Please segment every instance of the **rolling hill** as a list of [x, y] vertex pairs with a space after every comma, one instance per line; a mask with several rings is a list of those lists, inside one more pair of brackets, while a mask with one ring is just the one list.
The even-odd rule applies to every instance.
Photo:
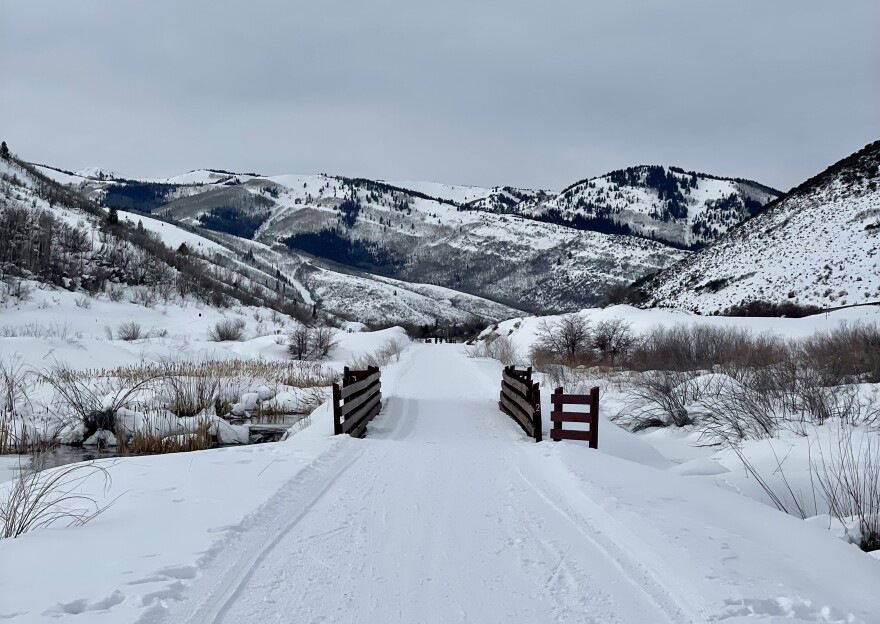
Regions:
[[879, 140], [836, 163], [775, 201], [713, 244], [660, 273], [645, 285], [649, 295], [648, 305], [683, 308], [704, 314], [717, 313], [755, 301], [832, 308], [880, 301], [880, 186], [880, 144]]

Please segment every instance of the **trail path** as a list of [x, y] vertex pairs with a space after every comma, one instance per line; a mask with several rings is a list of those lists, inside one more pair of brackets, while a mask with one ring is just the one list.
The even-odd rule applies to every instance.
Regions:
[[605, 422], [598, 452], [579, 444], [528, 442], [517, 426], [497, 409], [499, 365], [471, 359], [456, 345], [415, 345], [383, 375], [384, 406], [364, 440], [327, 436], [314, 424], [297, 443], [317, 450], [264, 505], [215, 544], [188, 576], [143, 600], [152, 606], [139, 621], [143, 624], [389, 623], [547, 623], [644, 624], [833, 622], [863, 624], [880, 623], [880, 601], [875, 590], [880, 577], [879, 563], [816, 528], [711, 483], [697, 481], [640, 463], [637, 439]]
[[664, 623], [697, 621], [700, 604], [662, 583], [644, 564], [611, 547], [614, 527], [609, 522], [607, 534], [566, 507], [564, 495], [533, 469], [510, 422], [498, 411], [490, 380], [455, 347], [416, 348], [405, 369], [386, 391], [387, 405], [370, 429], [370, 436], [353, 453], [350, 448], [329, 454], [324, 469], [311, 471], [262, 509], [256, 523], [265, 525], [264, 538], [217, 559], [227, 562], [192, 587], [192, 595], [172, 621], [244, 623], [281, 621], [312, 622], [515, 622], [571, 621]]

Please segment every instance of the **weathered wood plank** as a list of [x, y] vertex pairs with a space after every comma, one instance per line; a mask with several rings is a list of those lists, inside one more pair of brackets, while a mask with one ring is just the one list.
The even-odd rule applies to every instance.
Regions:
[[533, 437], [534, 436], [533, 425], [530, 414], [526, 415], [518, 406], [510, 402], [506, 396], [502, 395], [501, 400], [501, 404], [506, 413], [514, 419], [523, 429], [527, 434]]
[[589, 405], [593, 403], [593, 398], [591, 395], [553, 394], [551, 397], [551, 402], [555, 405]]
[[372, 399], [342, 424], [342, 433], [349, 433], [371, 418], [370, 414], [375, 408], [381, 404], [381, 394], [377, 393], [370, 398]]
[[591, 442], [593, 438], [593, 432], [591, 431], [565, 430], [556, 428], [552, 428], [550, 432], [550, 436], [552, 440], [557, 441], [566, 439], [569, 440], [578, 440]]
[[512, 402], [520, 406], [521, 410], [531, 418], [535, 410], [535, 406], [530, 401], [516, 393], [508, 391], [505, 387], [503, 393]]
[[515, 389], [524, 396], [528, 396], [529, 390], [529, 386], [521, 380], [511, 376], [505, 371], [503, 375], [503, 381]]
[[588, 423], [592, 421], [592, 415], [588, 413], [567, 412], [555, 410], [550, 413], [551, 422], [565, 422]]
[[362, 394], [351, 399], [349, 401], [342, 405], [341, 412], [343, 416], [346, 416], [369, 400], [377, 392], [379, 392], [381, 385], [381, 381], [376, 381], [371, 385]]
[[358, 424], [349, 434], [353, 437], [361, 438], [365, 436], [368, 424], [372, 421], [374, 417], [380, 413], [381, 409], [381, 402], [379, 402], [365, 414]]
[[367, 388], [373, 383], [380, 379], [380, 373], [376, 372], [362, 380], [342, 388], [341, 391], [341, 398], [346, 399], [354, 394]]

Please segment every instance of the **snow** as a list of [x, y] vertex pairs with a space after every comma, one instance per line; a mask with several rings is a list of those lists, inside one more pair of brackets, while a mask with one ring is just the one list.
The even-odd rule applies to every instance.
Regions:
[[473, 186], [466, 186], [424, 181], [388, 181], [390, 185], [418, 192], [428, 196], [447, 200], [462, 204], [478, 200], [487, 197], [492, 193], [492, 189]]
[[715, 243], [666, 271], [651, 283], [651, 304], [694, 310], [704, 314], [711, 314], [741, 303], [756, 300], [830, 308], [880, 302], [880, 272], [876, 266], [880, 231], [877, 227], [880, 201], [880, 144], [875, 143], [835, 166], [814, 183], [787, 196]]
[[292, 621], [451, 622], [751, 622], [841, 622], [873, 624], [880, 613], [878, 562], [827, 532], [708, 482], [709, 463], [694, 464], [678, 475], [641, 439], [604, 422], [598, 452], [577, 443], [530, 443], [514, 423], [496, 408], [501, 364], [468, 358], [457, 345], [414, 345], [383, 373], [384, 408], [364, 440], [333, 436], [327, 406], [312, 414], [313, 425], [281, 443], [185, 454], [104, 461], [114, 481], [106, 496], [92, 483], [89, 492], [116, 503], [85, 527], [48, 529], [0, 542], [1, 616], [11, 623], [82, 621], [158, 623]]
[[84, 178], [107, 180], [118, 179], [124, 178], [125, 176], [108, 169], [96, 166], [91, 166], [76, 172], [75, 175]]
[[[848, 308], [802, 318], [700, 316], [680, 309], [641, 309], [626, 305], [617, 305], [604, 308], [588, 308], [578, 312], [594, 325], [605, 320], [621, 319], [629, 324], [634, 334], [641, 335], [656, 327], [670, 327], [678, 325], [707, 325], [715, 327], [729, 327], [749, 330], [757, 334], [768, 332], [789, 338], [804, 338], [821, 331], [831, 330], [844, 324], [863, 323], [867, 324], [880, 323], [880, 306], [868, 306]], [[522, 356], [526, 356], [537, 339], [537, 334], [542, 323], [552, 324], [563, 315], [550, 315], [508, 319], [486, 330], [483, 335], [493, 332], [510, 338]]]
[[47, 166], [37, 165], [33, 165], [37, 171], [61, 184], [68, 185], [78, 185], [88, 179], [78, 174], [72, 175]]
[[158, 234], [165, 245], [176, 250], [182, 243], [186, 243], [190, 250], [203, 254], [208, 254], [209, 252], [228, 253], [228, 248], [198, 234], [169, 223], [143, 215], [124, 212], [119, 212], [119, 219], [136, 224], [141, 223], [146, 230]]

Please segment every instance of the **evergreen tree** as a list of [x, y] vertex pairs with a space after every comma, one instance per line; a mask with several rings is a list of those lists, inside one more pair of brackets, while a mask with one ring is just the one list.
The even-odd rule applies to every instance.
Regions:
[[189, 253], [189, 249], [185, 242], [182, 242], [178, 248], [177, 253], [185, 256], [190, 254]]
[[6, 142], [2, 141], [0, 144], [0, 158], [5, 160], [9, 159], [9, 150]]
[[118, 213], [116, 207], [111, 207], [108, 215], [107, 220], [108, 224], [113, 225], [117, 225], [119, 221]]

